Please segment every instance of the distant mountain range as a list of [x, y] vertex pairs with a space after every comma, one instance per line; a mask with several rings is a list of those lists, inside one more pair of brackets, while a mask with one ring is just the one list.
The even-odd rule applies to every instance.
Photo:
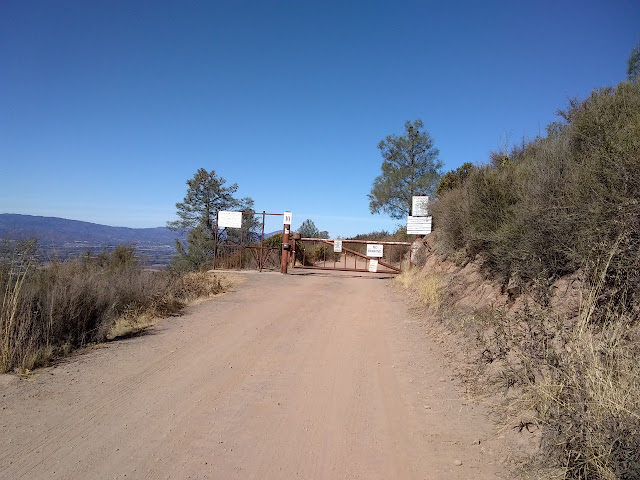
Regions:
[[175, 252], [175, 239], [179, 237], [178, 233], [170, 230], [165, 227], [143, 228], [114, 227], [87, 222], [54, 217], [47, 217], [16, 214], [0, 214], [0, 238], [24, 239], [37, 238], [41, 248], [43, 256], [54, 256], [63, 259], [86, 252], [88, 250], [97, 251], [123, 244], [135, 244], [138, 252], [152, 263], [167, 264]]
[[[96, 253], [102, 250], [124, 244], [135, 245], [138, 253], [151, 264], [158, 265], [167, 265], [175, 253], [175, 240], [180, 237], [178, 232], [172, 231], [165, 227], [143, 228], [114, 227], [87, 222], [54, 217], [48, 217], [6, 213], [0, 215], [0, 238], [22, 239], [37, 238], [40, 246], [40, 256], [44, 258], [56, 257], [62, 260], [85, 253], [90, 250]], [[281, 232], [277, 231], [265, 234], [265, 238]]]
[[164, 227], [144, 228], [114, 227], [87, 222], [54, 217], [48, 217], [14, 214], [0, 214], [0, 237], [7, 237], [24, 239], [36, 237], [42, 245], [57, 244], [64, 242], [79, 242], [98, 243], [104, 245], [134, 244], [174, 245], [177, 233]]

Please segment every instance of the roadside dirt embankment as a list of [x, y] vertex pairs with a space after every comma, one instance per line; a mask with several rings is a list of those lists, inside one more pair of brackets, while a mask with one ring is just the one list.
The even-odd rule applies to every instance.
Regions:
[[603, 280], [588, 282], [580, 272], [561, 278], [545, 289], [530, 286], [523, 288], [515, 280], [503, 285], [487, 277], [481, 266], [481, 259], [455, 263], [438, 254], [435, 236], [430, 236], [420, 248], [421, 267], [402, 275], [399, 280], [416, 298], [436, 337], [448, 339], [453, 364], [466, 386], [488, 404], [510, 445], [518, 447], [514, 455], [523, 475], [530, 478], [634, 478], [640, 470], [640, 420], [636, 412], [640, 410], [640, 373], [637, 368], [640, 351], [640, 326], [637, 321], [637, 311], [617, 310], [599, 302]]

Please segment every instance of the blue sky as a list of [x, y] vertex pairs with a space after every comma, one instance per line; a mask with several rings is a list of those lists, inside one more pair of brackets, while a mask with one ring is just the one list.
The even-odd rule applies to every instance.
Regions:
[[640, 42], [640, 2], [634, 1], [324, 1], [4, 0], [0, 3], [0, 212], [64, 217], [111, 225], [137, 227], [161, 226], [175, 218], [175, 203], [183, 200], [187, 180], [202, 166], [239, 185], [238, 195], [253, 197], [257, 210], [271, 212], [293, 211], [293, 229], [308, 217], [334, 238], [383, 229], [393, 230], [398, 221], [369, 213], [367, 195], [382, 163], [377, 144], [389, 134], [401, 134], [405, 120], [422, 119], [440, 152], [446, 171], [468, 162], [485, 162], [490, 151], [537, 136], [571, 97], [584, 98], [592, 89], [624, 81], [630, 50]]

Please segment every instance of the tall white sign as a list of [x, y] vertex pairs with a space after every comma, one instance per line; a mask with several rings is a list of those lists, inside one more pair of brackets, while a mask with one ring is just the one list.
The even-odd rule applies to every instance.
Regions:
[[292, 212], [288, 211], [285, 211], [283, 217], [283, 224], [286, 225], [291, 225], [292, 221]]
[[342, 240], [334, 240], [334, 251], [335, 253], [339, 253], [342, 252]]
[[429, 196], [412, 196], [412, 216], [419, 217], [424, 217], [429, 215], [428, 207], [429, 207]]
[[372, 273], [376, 273], [378, 268], [378, 260], [370, 260], [369, 263], [368, 271]]
[[218, 211], [218, 228], [242, 228], [242, 212], [228, 211]]

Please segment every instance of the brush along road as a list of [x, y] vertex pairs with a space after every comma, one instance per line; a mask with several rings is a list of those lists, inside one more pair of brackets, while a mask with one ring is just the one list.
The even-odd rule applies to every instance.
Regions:
[[507, 477], [502, 466], [501, 445], [481, 406], [464, 396], [464, 387], [456, 382], [440, 341], [427, 335], [422, 322], [410, 313], [403, 297], [390, 286], [391, 279], [378, 275], [303, 272], [288, 275], [244, 273], [245, 281], [233, 291], [189, 308], [183, 316], [166, 319], [139, 336], [98, 346], [26, 378], [6, 375], [0, 377], [0, 477], [6, 479], [339, 479], [492, 479]]

